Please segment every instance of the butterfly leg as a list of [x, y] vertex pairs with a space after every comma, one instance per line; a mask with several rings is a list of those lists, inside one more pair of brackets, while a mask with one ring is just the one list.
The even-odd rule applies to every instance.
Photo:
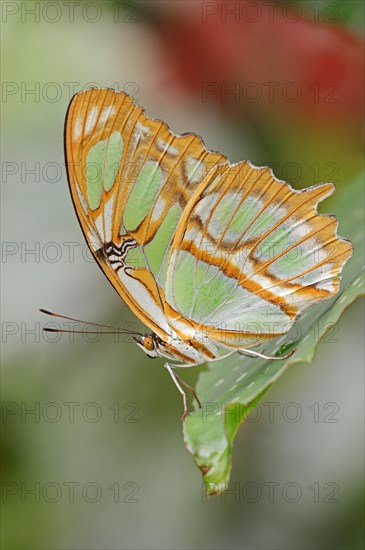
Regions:
[[187, 404], [186, 395], [184, 391], [178, 381], [171, 367], [168, 363], [165, 363], [165, 367], [168, 371], [170, 375], [178, 390], [182, 396], [183, 400], [184, 411], [181, 419], [182, 423], [188, 414]]
[[196, 393], [194, 388], [175, 373], [174, 374], [175, 376], [181, 385], [183, 385], [191, 392], [198, 404], [199, 408], [202, 408], [202, 406], [201, 402]]
[[240, 355], [245, 355], [251, 357], [255, 357], [264, 359], [269, 360], [273, 360], [280, 361], [285, 360], [292, 356], [295, 353], [296, 349], [291, 350], [287, 355], [279, 357], [271, 356], [267, 356], [258, 352], [246, 349], [240, 349], [242, 350], [237, 350]]
[[209, 363], [209, 364], [214, 362], [223, 360], [229, 357], [238, 351], [235, 349], [223, 355], [218, 357], [213, 358], [208, 360], [207, 363]]
[[194, 396], [198, 403], [201, 409], [201, 403], [196, 394], [195, 390], [188, 384], [177, 375], [173, 371], [173, 367], [169, 363], [165, 363], [165, 367], [168, 371], [172, 379], [178, 390], [182, 396], [184, 409], [181, 419], [182, 423], [188, 414], [186, 394], [181, 385], [183, 385], [192, 392], [193, 396]]

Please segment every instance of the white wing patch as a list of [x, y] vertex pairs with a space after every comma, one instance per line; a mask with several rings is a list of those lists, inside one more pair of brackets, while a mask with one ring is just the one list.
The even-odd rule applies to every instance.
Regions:
[[102, 244], [98, 236], [90, 227], [87, 233], [88, 240], [89, 240], [94, 251], [99, 250], [97, 249], [101, 248]]
[[115, 112], [115, 108], [112, 104], [111, 106], [105, 107], [102, 112], [100, 116], [98, 124], [99, 126], [105, 124], [109, 118], [113, 116]]
[[135, 131], [133, 137], [133, 146], [136, 147], [139, 143], [141, 139], [144, 140], [148, 134], [150, 129], [139, 122], [136, 123]]
[[112, 240], [112, 219], [115, 196], [115, 193], [104, 206], [104, 224], [105, 230], [104, 241], [109, 242]]
[[99, 111], [98, 107], [94, 106], [95, 107], [92, 107], [87, 117], [87, 118], [85, 126], [84, 135], [86, 135], [90, 133], [94, 128], [96, 123]]
[[81, 205], [85, 214], [88, 215], [88, 207], [86, 202], [77, 182], [75, 182], [75, 185], [78, 197]]
[[105, 243], [104, 232], [104, 224], [103, 215], [101, 214], [96, 218], [95, 222], [96, 228], [103, 242], [104, 241]]
[[179, 152], [179, 150], [171, 145], [170, 145], [160, 138], [157, 138], [156, 143], [157, 148], [163, 152], [164, 153], [171, 154], [169, 155], [176, 156]]
[[73, 137], [74, 141], [77, 141], [80, 137], [82, 133], [83, 120], [81, 116], [78, 116], [74, 125], [73, 132]]
[[152, 214], [151, 221], [153, 222], [159, 219], [161, 215], [164, 210], [166, 205], [166, 201], [160, 196], [157, 201]]
[[194, 208], [194, 215], [197, 215], [202, 223], [202, 225], [206, 223], [211, 213], [212, 208], [216, 203], [220, 196], [218, 192], [206, 196], [199, 200], [198, 204]]
[[188, 182], [194, 184], [201, 180], [204, 176], [205, 164], [201, 161], [193, 157], [189, 157], [184, 160], [184, 167]]

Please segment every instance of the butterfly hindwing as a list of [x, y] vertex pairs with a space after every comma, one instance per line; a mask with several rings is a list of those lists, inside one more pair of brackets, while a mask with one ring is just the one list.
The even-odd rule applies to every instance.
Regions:
[[233, 347], [248, 347], [287, 332], [299, 314], [309, 305], [332, 296], [338, 291], [341, 270], [352, 251], [351, 244], [337, 236], [337, 219], [333, 216], [317, 214], [317, 204], [333, 192], [333, 184], [323, 184], [301, 191], [295, 191], [286, 183], [276, 179], [268, 168], [257, 168], [246, 162], [222, 168], [218, 167], [208, 175], [186, 207], [176, 232], [173, 244], [166, 291], [167, 310], [170, 324], [180, 333], [189, 329], [198, 340], [209, 339]]
[[227, 162], [223, 155], [207, 151], [201, 139], [193, 134], [178, 136], [173, 134], [165, 123], [147, 117], [142, 108], [134, 104], [133, 99], [126, 94], [104, 89], [93, 89], [76, 95], [71, 102], [66, 121], [66, 158], [70, 187], [76, 211], [88, 244], [103, 271], [124, 300], [139, 318], [163, 339], [171, 332], [164, 310], [165, 302], [164, 296], [171, 243], [185, 207], [209, 171], [218, 164]]

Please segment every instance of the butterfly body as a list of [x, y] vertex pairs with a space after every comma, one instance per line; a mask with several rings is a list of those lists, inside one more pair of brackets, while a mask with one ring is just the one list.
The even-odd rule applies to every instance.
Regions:
[[70, 188], [76, 212], [89, 247], [110, 282], [137, 317], [153, 331], [150, 336], [135, 335], [134, 341], [150, 357], [160, 356], [168, 359], [166, 366], [182, 394], [182, 389], [168, 361], [177, 361], [177, 366], [189, 366], [217, 360], [236, 351], [247, 352], [250, 348], [286, 333], [307, 306], [333, 296], [338, 290], [342, 267], [351, 254], [351, 243], [337, 236], [337, 219], [317, 214], [317, 204], [333, 192], [333, 184], [327, 183], [298, 192], [275, 177], [270, 169], [245, 162], [230, 164], [224, 155], [207, 150], [200, 138], [194, 134], [174, 135], [163, 121], [150, 119], [129, 95], [111, 90], [94, 89], [75, 95], [71, 102], [66, 121], [66, 160]]

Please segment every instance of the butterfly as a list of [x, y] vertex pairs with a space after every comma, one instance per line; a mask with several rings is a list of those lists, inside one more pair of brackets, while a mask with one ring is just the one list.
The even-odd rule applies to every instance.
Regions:
[[315, 303], [330, 298], [338, 292], [341, 271], [352, 252], [351, 242], [337, 236], [338, 223], [334, 215], [318, 215], [317, 205], [334, 191], [333, 183], [325, 183], [300, 191], [277, 179], [269, 168], [255, 166], [247, 161], [231, 164], [223, 154], [207, 150], [201, 138], [191, 133], [175, 135], [163, 121], [149, 118], [128, 94], [107, 89], [90, 89], [75, 95], [71, 101], [66, 118], [65, 141], [67, 171], [73, 203], [86, 240], [97, 262], [119, 295], [141, 321], [151, 329], [152, 334], [132, 333], [133, 340], [151, 359], [160, 356], [166, 358], [165, 366], [183, 398], [183, 420], [188, 413], [184, 387], [196, 392], [173, 371], [177, 367], [186, 367], [219, 360], [234, 353], [277, 360], [284, 357], [268, 357], [249, 348], [272, 340], [286, 333], [305, 309]]

